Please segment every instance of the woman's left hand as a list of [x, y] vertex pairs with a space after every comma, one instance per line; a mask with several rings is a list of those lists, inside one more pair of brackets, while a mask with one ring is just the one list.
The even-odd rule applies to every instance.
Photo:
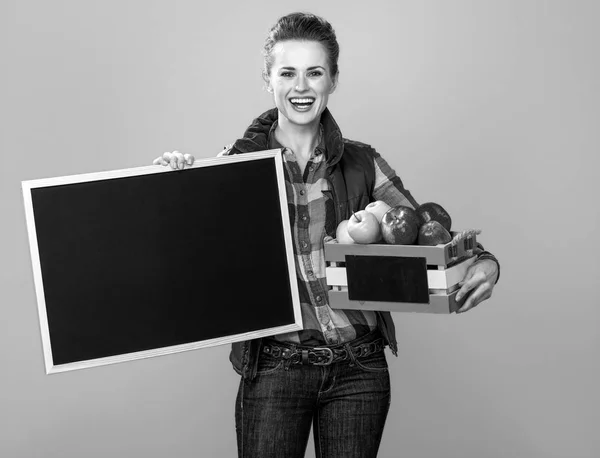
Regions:
[[456, 313], [462, 313], [471, 309], [483, 301], [491, 297], [494, 286], [498, 276], [498, 267], [496, 261], [489, 259], [482, 259], [472, 264], [467, 271], [463, 280], [458, 284], [462, 286], [454, 298], [459, 302], [466, 296], [466, 299], [464, 303]]

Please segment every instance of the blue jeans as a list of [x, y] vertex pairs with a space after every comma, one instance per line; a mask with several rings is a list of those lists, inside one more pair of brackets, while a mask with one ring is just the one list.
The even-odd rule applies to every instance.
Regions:
[[[390, 404], [390, 381], [387, 363], [384, 350], [364, 358], [339, 362], [326, 366], [304, 365], [287, 365], [283, 361], [264, 354], [260, 356], [257, 376], [253, 381], [241, 379], [236, 401], [235, 416], [239, 458], [304, 458], [312, 423], [316, 454], [317, 458], [374, 458], [377, 454]], [[366, 339], [358, 339], [351, 344], [361, 343]]]

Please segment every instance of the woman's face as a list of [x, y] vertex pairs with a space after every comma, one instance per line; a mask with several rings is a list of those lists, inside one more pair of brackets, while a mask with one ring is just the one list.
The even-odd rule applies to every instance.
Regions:
[[330, 71], [327, 52], [321, 43], [313, 41], [303, 41], [291, 40], [277, 43], [273, 50], [273, 62], [267, 82], [269, 91], [273, 93], [276, 106], [279, 110], [280, 116], [284, 116], [290, 122], [297, 125], [309, 125], [319, 121], [321, 114], [327, 105], [329, 95], [335, 90], [336, 78], [332, 78]]

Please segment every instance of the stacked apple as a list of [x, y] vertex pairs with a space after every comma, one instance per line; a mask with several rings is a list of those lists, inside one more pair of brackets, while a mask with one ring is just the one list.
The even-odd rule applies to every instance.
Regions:
[[391, 207], [383, 201], [376, 201], [367, 205], [365, 209], [354, 213], [349, 219], [341, 222], [337, 227], [336, 236], [338, 243], [351, 244], [355, 243], [362, 244], [378, 243], [382, 241], [388, 244], [403, 245], [430, 245], [444, 244], [450, 242], [452, 238], [450, 233], [451, 225], [451, 217], [442, 206], [433, 202], [424, 203], [415, 209], [401, 205]]

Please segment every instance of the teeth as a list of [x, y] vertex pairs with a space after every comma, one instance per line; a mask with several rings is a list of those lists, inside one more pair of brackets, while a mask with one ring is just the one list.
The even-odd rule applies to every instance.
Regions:
[[292, 101], [290, 102], [297, 104], [309, 104], [314, 102], [314, 99], [306, 98], [301, 98], [303, 99], [297, 98], [293, 98], [289, 100]]

